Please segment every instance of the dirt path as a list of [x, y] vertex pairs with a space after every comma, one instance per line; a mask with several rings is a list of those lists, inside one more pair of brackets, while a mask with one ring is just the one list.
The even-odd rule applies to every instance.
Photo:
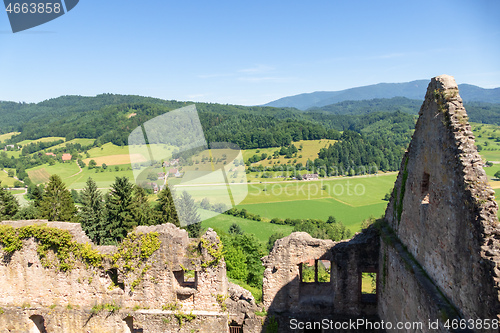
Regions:
[[79, 172], [76, 173], [68, 177], [68, 178], [72, 178], [72, 177], [76, 176], [82, 172], [83, 170], [78, 163], [77, 161], [76, 163], [79, 169]]

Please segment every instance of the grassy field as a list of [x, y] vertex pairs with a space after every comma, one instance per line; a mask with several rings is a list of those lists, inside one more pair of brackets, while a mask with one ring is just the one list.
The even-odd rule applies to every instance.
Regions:
[[287, 236], [292, 232], [293, 228], [292, 226], [272, 224], [273, 223], [258, 221], [254, 221], [228, 215], [220, 214], [202, 222], [202, 227], [207, 228], [209, 227], [227, 232], [230, 226], [234, 223], [238, 224], [243, 231], [245, 232], [254, 234], [263, 244], [267, 244], [269, 237], [276, 232], [280, 232]]
[[20, 132], [10, 132], [12, 133], [1, 134], [0, 137], [0, 142], [2, 142], [11, 138], [12, 136], [20, 134]]
[[76, 144], [78, 143], [84, 146], [92, 145], [94, 143], [95, 139], [85, 139], [82, 138], [78, 139], [74, 139], [63, 143], [49, 148], [47, 149], [51, 149], [51, 150], [65, 147], [68, 144]]
[[16, 179], [9, 177], [8, 178], [8, 174], [4, 172], [4, 171], [0, 169], [0, 181], [2, 185], [2, 186], [7, 185], [8, 187], [12, 187], [13, 186]]
[[25, 140], [18, 143], [18, 145], [23, 146], [24, 146], [31, 143], [40, 142], [50, 142], [52, 141], [63, 140], [64, 142], [65, 138], [63, 137], [45, 137], [40, 139], [34, 140]]
[[[312, 161], [318, 157], [319, 150], [322, 148], [327, 148], [331, 144], [333, 144], [337, 141], [335, 140], [322, 139], [324, 140], [303, 140], [292, 143], [298, 148], [297, 156], [289, 159], [285, 158], [285, 156], [279, 156], [278, 158], [269, 160], [264, 160], [257, 162], [251, 165], [256, 165], [271, 166], [274, 164], [286, 164], [290, 161], [297, 161], [294, 163], [302, 163], [304, 166], [308, 159], [312, 160]], [[254, 155], [260, 155], [264, 153], [268, 155], [272, 156], [275, 151], [279, 151], [281, 148], [263, 148], [261, 149], [251, 149], [243, 151], [243, 157], [245, 161]]]
[[82, 189], [86, 186], [86, 182], [89, 177], [93, 179], [97, 184], [98, 188], [109, 188], [115, 181], [115, 177], [128, 177], [133, 183], [134, 178], [131, 170], [126, 170], [115, 171], [114, 167], [110, 168], [103, 172], [95, 172], [95, 170], [88, 170], [86, 167], [83, 172], [74, 177], [68, 178], [64, 180], [66, 183], [69, 189]]
[[48, 181], [51, 175], [56, 174], [60, 176], [64, 181], [71, 176], [79, 172], [79, 169], [76, 162], [72, 161], [68, 163], [56, 163], [54, 166], [44, 165], [32, 168], [27, 170], [29, 176], [32, 181], [36, 184], [44, 183]]

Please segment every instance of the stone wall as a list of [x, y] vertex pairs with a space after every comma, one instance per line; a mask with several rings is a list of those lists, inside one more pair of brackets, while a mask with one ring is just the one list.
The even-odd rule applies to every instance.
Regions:
[[[309, 234], [302, 232], [296, 232], [286, 237], [276, 241], [270, 254], [262, 259], [265, 267], [263, 285], [263, 302], [267, 310], [279, 323], [279, 332], [291, 332], [289, 323], [292, 318], [310, 321], [328, 318], [334, 321], [342, 321], [355, 318], [365, 317], [372, 318], [377, 315], [376, 295], [367, 299], [361, 292], [361, 277], [363, 272], [378, 272], [379, 239], [377, 229], [370, 228], [364, 232], [356, 235], [350, 240], [337, 242], [312, 238]], [[330, 282], [304, 282], [301, 276], [301, 264], [307, 263], [311, 265], [318, 260], [323, 260], [331, 263]]]
[[[457, 311], [460, 317], [465, 319], [500, 318], [499, 289], [500, 235], [494, 191], [488, 186], [486, 174], [482, 168], [483, 163], [474, 144], [474, 138], [455, 82], [452, 77], [445, 75], [431, 79], [411, 143], [403, 159], [400, 171], [386, 213], [386, 221], [411, 256], [422, 266], [429, 278]], [[380, 298], [379, 313], [382, 319], [389, 318], [393, 320], [416, 320], [427, 317], [424, 309], [430, 305], [419, 288], [415, 287], [415, 276], [402, 268], [398, 252], [391, 249], [390, 243], [383, 243], [380, 261], [388, 261], [385, 273], [386, 286]]]
[[[248, 291], [238, 287], [230, 287], [226, 275], [225, 263], [222, 256], [221, 245], [216, 233], [210, 229], [199, 239], [189, 239], [186, 231], [169, 224], [137, 228], [117, 247], [96, 247], [87, 238], [77, 223], [34, 221], [19, 221], [15, 222], [0, 222], [0, 226], [20, 227], [44, 224], [48, 227], [67, 230], [79, 244], [88, 244], [105, 254], [101, 265], [92, 265], [74, 254], [76, 249], [69, 255], [74, 265], [69, 269], [61, 271], [56, 253], [52, 248], [44, 259], [38, 253], [43, 242], [34, 237], [23, 239], [21, 248], [11, 253], [6, 251], [0, 242], [0, 325], [0, 333], [4, 328], [11, 332], [27, 332], [27, 327], [34, 327], [34, 320], [43, 320], [43, 326], [49, 332], [126, 332], [126, 327], [133, 327], [138, 332], [194, 331], [205, 332], [228, 332], [230, 322], [247, 326], [246, 332], [255, 332], [260, 330], [261, 323], [255, 319], [255, 302]], [[147, 243], [147, 239], [156, 239], [157, 245], [149, 256], [145, 254], [155, 241]]]

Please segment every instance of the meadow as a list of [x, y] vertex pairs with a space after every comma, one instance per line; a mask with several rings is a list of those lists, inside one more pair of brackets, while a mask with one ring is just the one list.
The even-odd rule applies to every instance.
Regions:
[[[388, 202], [383, 200], [384, 196], [392, 190], [397, 172], [383, 174], [351, 177], [336, 177], [315, 181], [286, 181], [282, 178], [260, 178], [258, 173], [243, 174], [244, 180], [238, 179], [230, 187], [233, 195], [243, 197], [248, 190], [248, 195], [238, 204], [239, 200], [235, 200], [239, 209], [243, 208], [254, 214], [258, 214], [267, 221], [275, 217], [281, 218], [302, 219], [312, 218], [325, 220], [332, 215], [354, 232], [359, 231], [362, 221], [370, 217], [380, 217], [384, 212]], [[33, 182], [38, 183], [46, 182], [51, 174], [59, 174], [69, 189], [84, 189], [87, 178], [92, 177], [97, 183], [99, 188], [105, 189], [110, 187], [117, 177], [127, 176], [133, 181], [133, 173], [130, 169], [129, 153], [147, 155], [133, 146], [117, 146], [110, 143], [88, 150], [90, 157], [84, 160], [87, 164], [93, 158], [100, 165], [105, 162], [109, 167], [105, 170], [84, 168], [81, 173], [76, 163], [57, 163], [52, 166], [45, 165], [27, 170]], [[500, 181], [493, 177], [496, 171], [500, 171], [500, 141], [499, 126], [471, 123], [478, 145], [482, 147], [480, 154], [486, 160], [493, 161], [493, 166], [484, 168], [492, 186], [500, 192]], [[288, 234], [293, 228], [289, 226], [280, 226], [264, 222], [257, 222], [226, 215], [219, 215], [203, 221], [203, 226], [217, 228], [226, 231], [232, 223], [238, 223], [244, 231], [256, 234], [261, 241], [266, 241], [271, 234], [278, 231]], [[276, 159], [264, 160], [253, 165], [273, 163], [287, 163], [296, 159], [304, 164], [309, 159], [314, 160], [320, 148], [326, 147], [335, 140], [313, 140], [293, 142], [299, 150], [296, 158], [286, 159], [282, 156]], [[185, 189], [195, 196], [197, 201], [205, 197], [210, 198], [211, 203], [221, 202], [230, 204], [227, 194], [227, 186], [205, 186], [189, 187], [189, 182], [184, 178], [183, 183], [188, 185]], [[171, 148], [163, 145], [151, 145], [149, 150], [153, 156], [170, 157]], [[278, 148], [242, 150], [243, 157], [247, 159], [255, 154], [273, 154]], [[12, 185], [15, 179], [7, 177], [4, 172], [0, 172], [0, 179], [4, 184]], [[91, 144], [92, 140], [85, 139], [74, 139], [71, 143]], [[207, 169], [199, 164], [185, 169]], [[54, 137], [41, 139], [47, 142], [59, 139]], [[179, 183], [180, 179], [171, 178], [170, 183]], [[276, 177], [282, 173], [274, 171], [271, 176]], [[234, 181], [228, 173], [229, 181]], [[151, 201], [155, 200], [155, 196], [151, 196]], [[115, 163], [120, 171], [115, 170]]]
[[[251, 165], [271, 166], [275, 164], [282, 164], [282, 165], [294, 162], [294, 163], [302, 163], [304, 166], [308, 159], [312, 160], [316, 159], [321, 148], [327, 148], [330, 144], [334, 144], [337, 140], [322, 139], [324, 140], [304, 140], [293, 142], [292, 143], [298, 148], [297, 157], [287, 158], [283, 155], [281, 155], [277, 158], [266, 159]], [[271, 157], [275, 151], [279, 152], [280, 148], [269, 148], [253, 149], [243, 150], [243, 158], [246, 160], [255, 155], [260, 155], [264, 153]]]
[[267, 244], [269, 237], [273, 234], [279, 232], [283, 233], [286, 236], [290, 234], [293, 230], [293, 226], [283, 225], [279, 225], [261, 221], [254, 221], [237, 217], [224, 214], [221, 214], [214, 217], [202, 221], [202, 228], [209, 228], [218, 229], [227, 233], [230, 226], [235, 223], [245, 232], [254, 234], [258, 240], [264, 244]]
[[0, 137], [0, 142], [2, 142], [11, 138], [12, 136], [20, 134], [20, 132], [10, 132], [12, 133], [1, 134]]

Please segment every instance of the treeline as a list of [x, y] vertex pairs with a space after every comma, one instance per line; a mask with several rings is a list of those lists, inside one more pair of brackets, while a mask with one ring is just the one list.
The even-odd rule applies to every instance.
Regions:
[[[0, 219], [13, 219], [17, 220], [32, 219], [45, 219], [52, 221], [80, 222], [83, 229], [93, 242], [99, 245], [116, 244], [125, 238], [128, 232], [138, 225], [152, 225], [172, 223], [180, 227], [180, 220], [194, 222], [186, 227], [191, 237], [198, 237], [201, 231], [200, 221], [194, 209], [194, 201], [185, 191], [177, 198], [170, 191], [168, 187], [159, 192], [155, 205], [150, 205], [146, 191], [142, 188], [131, 183], [127, 177], [116, 177], [109, 193], [104, 196], [91, 177], [87, 181], [86, 186], [78, 196], [78, 200], [82, 205], [81, 209], [77, 209], [72, 195], [58, 175], [52, 175], [47, 185], [29, 185], [27, 197], [31, 200], [29, 205], [21, 208], [15, 197], [5, 189], [0, 189]], [[177, 200], [177, 210], [173, 200]]]
[[56, 141], [44, 142], [34, 142], [24, 146], [22, 149], [21, 153], [22, 155], [26, 155], [34, 153], [51, 147], [55, 146], [64, 142], [64, 140], [54, 140]]

